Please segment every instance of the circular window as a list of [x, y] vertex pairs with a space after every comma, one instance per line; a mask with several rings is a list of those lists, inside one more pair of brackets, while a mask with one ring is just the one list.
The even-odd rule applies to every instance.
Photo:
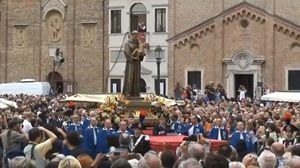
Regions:
[[249, 23], [249, 21], [245, 19], [244, 19], [240, 21], [240, 25], [244, 28], [248, 27]]

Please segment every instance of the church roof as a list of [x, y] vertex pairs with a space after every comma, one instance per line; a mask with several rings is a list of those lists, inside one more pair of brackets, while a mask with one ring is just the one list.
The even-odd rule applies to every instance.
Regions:
[[176, 46], [181, 43], [183, 44], [198, 37], [202, 37], [214, 31], [215, 27], [216, 19], [222, 18], [222, 23], [227, 24], [240, 17], [246, 16], [258, 22], [265, 23], [266, 21], [266, 16], [270, 16], [270, 17], [274, 18], [274, 28], [285, 33], [288, 32], [287, 35], [293, 36], [297, 39], [300, 39], [300, 26], [297, 24], [287, 19], [282, 17], [275, 14], [268, 13], [265, 9], [260, 8], [247, 2], [243, 2], [239, 4], [225, 10], [219, 14], [204, 21], [194, 26], [175, 35], [167, 40], [169, 42], [174, 42]]

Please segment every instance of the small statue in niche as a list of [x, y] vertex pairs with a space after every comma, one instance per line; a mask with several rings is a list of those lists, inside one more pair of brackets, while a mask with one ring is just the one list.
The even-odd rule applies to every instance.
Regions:
[[18, 30], [17, 39], [16, 44], [18, 45], [16, 46], [22, 47], [25, 41], [24, 38], [24, 31], [22, 30]]
[[60, 14], [56, 14], [51, 16], [50, 16], [48, 25], [49, 31], [49, 37], [51, 42], [57, 42], [61, 40], [63, 24], [62, 23], [62, 18], [58, 15]]
[[94, 44], [94, 36], [93, 32], [91, 28], [87, 28], [85, 35], [84, 46], [89, 47], [89, 46], [93, 46]]

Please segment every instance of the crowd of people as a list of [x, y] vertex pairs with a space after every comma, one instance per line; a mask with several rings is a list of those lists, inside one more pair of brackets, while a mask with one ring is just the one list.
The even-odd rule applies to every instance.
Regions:
[[[186, 87], [185, 91], [174, 90], [175, 99], [184, 99], [185, 105], [166, 106], [162, 104], [158, 107], [159, 113], [158, 123], [152, 128], [145, 127], [143, 120], [136, 120], [136, 114], [121, 107], [108, 113], [96, 106], [88, 106], [80, 107], [73, 102], [59, 102], [64, 99], [66, 95], [58, 95], [54, 97], [45, 96], [11, 95], [2, 95], [3, 98], [17, 102], [18, 108], [2, 110], [0, 119], [1, 137], [1, 149], [2, 167], [13, 168], [108, 168], [198, 168], [267, 168], [284, 167], [295, 168], [300, 167], [300, 139], [299, 135], [300, 119], [300, 103], [260, 102], [245, 98], [235, 100], [227, 98], [224, 87], [220, 84], [215, 88], [212, 81], [205, 88], [205, 92], [200, 94], [195, 87]], [[153, 129], [153, 136], [170, 135], [182, 135], [186, 136], [175, 152], [170, 150], [154, 151], [150, 147], [151, 136], [144, 134], [144, 129]], [[217, 151], [211, 151], [207, 139], [213, 139], [228, 142], [226, 145], [222, 145]]]

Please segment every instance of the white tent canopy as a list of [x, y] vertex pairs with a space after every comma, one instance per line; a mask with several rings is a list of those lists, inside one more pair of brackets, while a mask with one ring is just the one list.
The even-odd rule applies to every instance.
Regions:
[[275, 92], [265, 95], [262, 96], [261, 100], [271, 101], [275, 101], [290, 102], [296, 102], [296, 103], [300, 102], [300, 92]]
[[9, 106], [1, 102], [0, 103], [0, 109], [4, 109], [9, 108]]
[[5, 109], [11, 107], [17, 108], [18, 107], [16, 102], [11, 101], [1, 98], [0, 99], [0, 109]]
[[[118, 94], [75, 94], [75, 95], [68, 97], [62, 101], [67, 102], [67, 101], [82, 102], [90, 102], [101, 103], [105, 103], [107, 99], [108, 98], [114, 96], [118, 97]], [[176, 104], [177, 104], [175, 100], [165, 98], [160, 96], [157, 96], [155, 97], [166, 104], [166, 106], [172, 106]], [[154, 94], [141, 94], [141, 97], [144, 98], [148, 95], [149, 96]], [[155, 104], [158, 101], [154, 101]]]
[[66, 101], [83, 102], [91, 102], [100, 103], [104, 103], [106, 99], [109, 95], [102, 95], [98, 94], [100, 95], [92, 94], [75, 94], [75, 95], [68, 97], [64, 100], [62, 101]]

